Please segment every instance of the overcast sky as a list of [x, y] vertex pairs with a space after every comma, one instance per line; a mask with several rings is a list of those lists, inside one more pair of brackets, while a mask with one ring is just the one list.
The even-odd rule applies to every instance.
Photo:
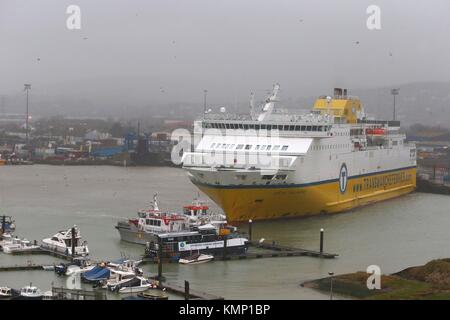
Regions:
[[[208, 99], [219, 103], [245, 99], [252, 90], [261, 96], [277, 81], [281, 84], [283, 96], [292, 98], [330, 92], [334, 86], [353, 88], [390, 85], [412, 82], [450, 80], [450, 1], [446, 0], [303, 0], [284, 1], [280, 0], [121, 0], [0, 0], [0, 95], [20, 94], [24, 83], [32, 83], [34, 94], [52, 96], [61, 94], [85, 97], [91, 101], [102, 103], [108, 98], [117, 103], [125, 103], [130, 100], [137, 103], [156, 102], [202, 102], [204, 89], [208, 89]], [[68, 30], [66, 26], [66, 7], [74, 3], [81, 7], [81, 30]], [[381, 30], [367, 30], [367, 7], [373, 3], [381, 8]]]

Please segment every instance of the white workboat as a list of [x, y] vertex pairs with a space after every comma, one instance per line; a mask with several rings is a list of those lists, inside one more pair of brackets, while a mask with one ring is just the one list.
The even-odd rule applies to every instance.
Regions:
[[192, 255], [184, 258], [180, 258], [179, 261], [180, 264], [199, 264], [208, 262], [213, 260], [214, 258], [214, 256], [210, 255], [197, 253], [197, 254]]
[[25, 300], [42, 300], [44, 295], [40, 289], [34, 286], [30, 285], [22, 288], [21, 287], [20, 294], [16, 299]]
[[29, 240], [25, 239], [17, 239], [17, 238], [10, 244], [4, 245], [3, 248], [3, 252], [9, 254], [22, 253], [31, 252], [36, 250], [40, 248], [41, 247], [37, 245], [33, 245]]
[[[62, 253], [68, 256], [87, 256], [89, 253], [87, 242], [82, 240], [81, 236], [80, 231], [76, 225], [75, 226], [64, 231], [60, 231], [54, 235], [50, 238], [43, 239], [41, 247], [46, 250]], [[74, 247], [74, 254], [72, 254], [72, 247]]]

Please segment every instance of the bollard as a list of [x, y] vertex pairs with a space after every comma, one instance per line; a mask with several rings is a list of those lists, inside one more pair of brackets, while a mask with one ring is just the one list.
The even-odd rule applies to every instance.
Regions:
[[72, 257], [75, 257], [75, 242], [76, 240], [75, 227], [72, 227], [71, 233], [72, 235]]
[[190, 290], [189, 286], [189, 282], [185, 280], [185, 300], [189, 300], [190, 296], [189, 290]]
[[223, 260], [226, 260], [227, 258], [227, 239], [228, 239], [227, 235], [224, 235], [224, 240], [223, 255]]
[[251, 219], [247, 222], [249, 223], [248, 228], [249, 241], [253, 240], [252, 239], [252, 221]]
[[324, 234], [324, 230], [322, 227], [320, 230], [320, 253], [322, 256], [323, 252], [323, 248]]
[[162, 238], [160, 237], [158, 237], [158, 280], [161, 281], [162, 279], [162, 255], [163, 251], [162, 244]]

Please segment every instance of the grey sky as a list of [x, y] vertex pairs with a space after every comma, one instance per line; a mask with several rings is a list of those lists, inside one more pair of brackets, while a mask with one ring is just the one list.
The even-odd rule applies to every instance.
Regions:
[[[0, 0], [0, 95], [14, 95], [19, 93], [26, 82], [32, 83], [34, 95], [55, 96], [60, 95], [82, 97], [99, 104], [110, 103], [114, 104], [139, 103], [202, 102], [203, 89], [208, 88], [208, 100], [226, 103], [246, 99], [252, 89], [260, 96], [276, 82], [280, 82], [283, 96], [293, 98], [329, 92], [333, 86], [354, 88], [423, 81], [450, 81], [450, 2], [446, 0], [341, 0], [276, 1], [210, 0], [124, 0], [120, 1], [104, 0]], [[67, 30], [66, 25], [66, 9], [71, 3], [81, 6], [82, 30]], [[366, 28], [366, 8], [371, 4], [380, 5], [382, 30], [372, 32]]]

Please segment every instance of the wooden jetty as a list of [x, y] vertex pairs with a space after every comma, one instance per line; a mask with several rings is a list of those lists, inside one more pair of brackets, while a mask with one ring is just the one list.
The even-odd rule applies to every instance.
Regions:
[[68, 255], [64, 253], [56, 251], [57, 250], [52, 250], [45, 248], [40, 247], [32, 250], [22, 251], [10, 253], [13, 255], [48, 255], [56, 257], [61, 259], [68, 260], [79, 257], [80, 256], [74, 256]]
[[187, 299], [192, 300], [192, 299], [205, 300], [224, 300], [224, 298], [222, 297], [207, 293], [195, 290], [189, 289], [188, 288], [186, 293], [186, 287], [181, 286], [176, 284], [165, 282], [163, 282], [159, 284], [159, 289], [164, 289], [169, 292], [180, 295], [186, 295], [187, 293]]
[[44, 267], [47, 266], [53, 266], [53, 264], [44, 265], [40, 264], [27, 264], [25, 265], [18, 265], [4, 266], [0, 266], [0, 272], [7, 271], [19, 271], [38, 270], [44, 270]]

